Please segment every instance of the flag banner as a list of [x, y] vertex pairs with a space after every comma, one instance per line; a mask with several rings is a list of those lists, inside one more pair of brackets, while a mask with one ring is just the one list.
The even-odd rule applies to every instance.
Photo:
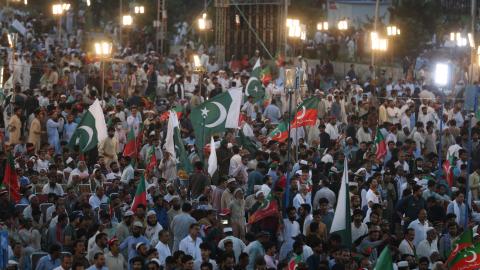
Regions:
[[270, 216], [275, 216], [279, 214], [278, 204], [276, 200], [273, 197], [272, 193], [270, 193], [267, 197], [264, 202], [249, 218], [248, 223], [252, 224]]
[[140, 178], [133, 201], [131, 206], [131, 210], [134, 212], [136, 212], [136, 210], [139, 205], [144, 205], [146, 209], [148, 205], [147, 204], [146, 185], [143, 173]]
[[107, 126], [105, 121], [104, 114], [99, 101], [97, 98], [93, 104], [92, 104], [84, 115], [79, 124], [75, 130], [69, 142], [69, 147], [73, 149], [76, 145], [79, 147], [81, 152], [84, 153], [96, 147], [103, 140], [108, 137], [107, 130]]
[[132, 127], [127, 135], [127, 142], [124, 147], [123, 154], [123, 156], [135, 157], [137, 150], [137, 139], [136, 141], [135, 135], [134, 128]]
[[257, 102], [264, 99], [265, 93], [265, 89], [262, 83], [262, 71], [261, 66], [260, 59], [258, 59], [251, 72], [250, 77], [245, 88], [245, 94], [248, 98], [248, 96], [252, 96], [254, 97], [254, 101]]
[[376, 133], [375, 139], [376, 153], [376, 158], [379, 160], [383, 159], [386, 156], [387, 152], [387, 146], [383, 135], [379, 128], [377, 128]]
[[393, 265], [392, 256], [390, 250], [388, 246], [386, 246], [382, 251], [379, 257], [378, 258], [374, 268], [374, 270], [393, 270]]
[[287, 140], [288, 138], [288, 122], [286, 121], [281, 121], [275, 128], [275, 129], [270, 132], [268, 136], [270, 139], [279, 142], [283, 142]]
[[338, 195], [334, 218], [333, 219], [330, 231], [330, 233], [336, 233], [340, 235], [342, 240], [342, 245], [349, 247], [351, 247], [352, 243], [351, 238], [351, 223], [350, 204], [350, 200], [348, 186], [349, 181], [348, 178], [348, 165], [346, 157], [344, 163], [344, 167], [341, 185]]
[[215, 142], [213, 138], [214, 137], [211, 137], [210, 148], [210, 153], [208, 161], [208, 172], [212, 177], [214, 173], [215, 173], [218, 167], [218, 164], [216, 152]]
[[18, 177], [16, 173], [14, 159], [12, 154], [11, 151], [8, 155], [7, 162], [5, 169], [3, 181], [3, 185], [8, 189], [10, 199], [16, 203], [18, 203], [21, 197], [20, 192]]
[[237, 129], [240, 115], [240, 109], [242, 101], [242, 93], [241, 88], [233, 88], [224, 93], [220, 94], [197, 106], [191, 110], [190, 117], [196, 137], [196, 144], [198, 149], [203, 149], [207, 139], [211, 137], [215, 133], [223, 132], [230, 128]]
[[453, 244], [454, 249], [451, 251], [449, 256], [446, 261], [447, 265], [448, 264], [454, 260], [458, 253], [464, 249], [473, 246], [473, 231], [470, 227], [462, 233], [459, 238], [456, 239]]
[[480, 245], [478, 244], [474, 246], [467, 247], [458, 252], [454, 258], [448, 263], [448, 269], [455, 270], [476, 270], [480, 268]]

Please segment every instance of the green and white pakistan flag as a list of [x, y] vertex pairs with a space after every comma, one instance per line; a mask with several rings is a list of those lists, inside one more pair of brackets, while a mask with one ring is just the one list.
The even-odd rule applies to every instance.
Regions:
[[338, 197], [335, 212], [330, 231], [330, 233], [336, 233], [340, 235], [342, 240], [342, 246], [350, 247], [352, 243], [351, 238], [351, 221], [350, 204], [350, 200], [348, 186], [349, 181], [348, 178], [348, 166], [347, 159], [345, 159], [344, 164], [344, 168], [340, 190], [338, 194]]
[[261, 77], [261, 71], [262, 73], [261, 67], [260, 58], [259, 58], [253, 68], [246, 86], [245, 90], [245, 94], [248, 98], [248, 96], [253, 96], [255, 102], [262, 100], [265, 96], [265, 90], [260, 79]]
[[190, 162], [186, 153], [185, 146], [182, 139], [181, 139], [179, 122], [176, 112], [171, 110], [169, 113], [169, 118], [167, 128], [167, 132], [166, 141], [164, 146], [166, 151], [170, 153], [173, 159], [177, 160], [177, 167], [184, 170], [188, 173], [192, 173], [192, 166]]
[[69, 143], [69, 147], [73, 149], [77, 145], [79, 148], [80, 152], [84, 153], [94, 148], [103, 140], [108, 136], [107, 132], [107, 128], [102, 108], [101, 107], [100, 103], [97, 98], [86, 112], [74, 132], [71, 138]]
[[240, 113], [240, 109], [242, 100], [242, 92], [241, 88], [233, 88], [225, 92], [214, 97], [192, 109], [190, 115], [190, 119], [193, 126], [196, 138], [196, 143], [200, 156], [203, 152], [202, 150], [206, 142], [206, 139], [210, 139], [213, 134], [223, 132], [230, 128], [238, 128], [238, 125]]

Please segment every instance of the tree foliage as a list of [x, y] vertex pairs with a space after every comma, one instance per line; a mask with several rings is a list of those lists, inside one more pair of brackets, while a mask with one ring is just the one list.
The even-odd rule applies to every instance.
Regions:
[[415, 55], [427, 47], [432, 39], [433, 35], [437, 33], [441, 26], [446, 22], [444, 14], [440, 4], [440, 0], [402, 0], [390, 10], [392, 19], [390, 20], [401, 28], [401, 38], [398, 38], [395, 42], [400, 54], [405, 55]]

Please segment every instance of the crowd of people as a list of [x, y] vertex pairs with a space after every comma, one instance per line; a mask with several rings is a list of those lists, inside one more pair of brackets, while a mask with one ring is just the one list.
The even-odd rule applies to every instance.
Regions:
[[[214, 135], [215, 144], [199, 150], [190, 116], [191, 110], [208, 100], [235, 87], [245, 88], [254, 64], [261, 57], [260, 52], [244, 63], [219, 63], [205, 52], [198, 51], [205, 73], [195, 73], [192, 63], [193, 46], [186, 46], [176, 54], [162, 55], [154, 51], [137, 53], [127, 48], [115, 54], [116, 60], [104, 66], [72, 40], [64, 47], [51, 36], [36, 32], [38, 20], [25, 19], [28, 35], [17, 37], [16, 46], [2, 49], [3, 71], [0, 77], [2, 96], [0, 179], [12, 174], [8, 168], [13, 161], [19, 197], [14, 196], [11, 183], [3, 183], [0, 193], [1, 259], [7, 269], [43, 270], [60, 269], [210, 270], [261, 269], [349, 270], [372, 269], [383, 249], [390, 248], [394, 269], [447, 270], [446, 261], [462, 231], [474, 228], [474, 241], [479, 241], [480, 205], [480, 121], [464, 108], [463, 88], [444, 98], [426, 77], [383, 78], [371, 68], [367, 73], [358, 75], [353, 64], [343, 79], [335, 80], [333, 66], [328, 60], [308, 65], [301, 57], [289, 63], [305, 70], [305, 84], [297, 96], [283, 90], [285, 63], [279, 63], [274, 80], [264, 81], [266, 92], [261, 101], [243, 99], [239, 127]], [[97, 99], [101, 103], [109, 135], [90, 151], [84, 153], [69, 143], [84, 115]], [[289, 118], [288, 102], [295, 96], [293, 107], [311, 96], [318, 100], [316, 124], [305, 127], [291, 128], [289, 140], [274, 140], [270, 134], [284, 120]], [[346, 243], [339, 234], [331, 232], [344, 167], [348, 164], [351, 225], [351, 243]], [[172, 109], [178, 112], [182, 146], [187, 153], [191, 172], [179, 168], [179, 162], [165, 146], [169, 119], [164, 114]], [[141, 181], [146, 181], [146, 203], [131, 207]], [[212, 175], [207, 172], [207, 160], [212, 147], [216, 148], [218, 168]], [[254, 220], [250, 218], [272, 201], [278, 206], [278, 211]], [[124, 154], [130, 131], [134, 133], [136, 148], [134, 156]], [[7, 46], [7, 20], [2, 29], [2, 45]], [[248, 147], [239, 137], [240, 131], [255, 147]], [[378, 152], [383, 141], [385, 153]]]

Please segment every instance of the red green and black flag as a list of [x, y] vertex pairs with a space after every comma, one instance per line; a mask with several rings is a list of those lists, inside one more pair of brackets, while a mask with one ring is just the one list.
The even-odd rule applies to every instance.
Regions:
[[283, 142], [287, 140], [288, 136], [288, 125], [287, 121], [282, 121], [277, 125], [275, 129], [270, 132], [268, 136], [271, 140], [279, 142]]
[[272, 194], [270, 193], [262, 204], [249, 218], [248, 223], [252, 224], [261, 220], [268, 217], [275, 216], [279, 214], [279, 209], [277, 201], [273, 198]]
[[312, 97], [305, 100], [300, 104], [299, 104], [293, 117], [295, 117], [291, 121], [292, 128], [302, 127], [307, 126], [314, 126], [317, 120], [317, 116], [319, 99], [316, 97]]
[[127, 142], [124, 148], [123, 155], [124, 156], [134, 157], [136, 155], [137, 151], [137, 141], [135, 137], [135, 135], [134, 128], [132, 127], [127, 135]]
[[262, 69], [260, 75], [260, 79], [263, 85], [266, 86], [272, 81], [272, 76], [271, 71], [269, 66], [266, 66], [266, 67]]
[[148, 151], [147, 157], [148, 163], [146, 167], [146, 171], [151, 172], [153, 171], [157, 164], [157, 161], [155, 151], [155, 147], [153, 144], [150, 149]]
[[295, 256], [291, 258], [288, 264], [288, 270], [296, 270], [298, 266], [298, 264], [302, 262], [302, 256], [300, 255], [295, 255]]
[[454, 248], [450, 253], [446, 262], [448, 264], [449, 264], [454, 261], [457, 255], [458, 254], [465, 249], [473, 246], [473, 231], [470, 227], [461, 234], [459, 238], [455, 240], [453, 244]]
[[160, 119], [163, 122], [168, 121], [170, 114], [170, 110], [175, 112], [177, 114], [177, 118], [180, 120], [183, 114], [184, 110], [183, 106], [179, 105], [177, 105], [175, 106], [169, 110], [166, 111], [161, 114]]
[[469, 247], [466, 248], [457, 253], [455, 257], [448, 263], [448, 269], [453, 270], [473, 270], [480, 269], [480, 245], [477, 244], [477, 245]]
[[144, 177], [144, 175], [141, 175], [140, 180], [137, 187], [134, 199], [133, 200], [131, 207], [132, 212], [136, 212], [136, 210], [139, 205], [145, 205], [143, 206], [147, 207], [147, 200], [146, 185]]
[[8, 189], [10, 198], [16, 203], [18, 203], [20, 199], [19, 187], [18, 178], [17, 173], [16, 175], [15, 165], [12, 153], [10, 152], [7, 159], [7, 162], [4, 174], [3, 182], [2, 182], [4, 186]]
[[379, 160], [383, 159], [383, 157], [385, 157], [387, 153], [387, 147], [384, 136], [383, 135], [379, 128], [377, 128], [376, 133], [375, 139], [376, 153], [376, 158]]

